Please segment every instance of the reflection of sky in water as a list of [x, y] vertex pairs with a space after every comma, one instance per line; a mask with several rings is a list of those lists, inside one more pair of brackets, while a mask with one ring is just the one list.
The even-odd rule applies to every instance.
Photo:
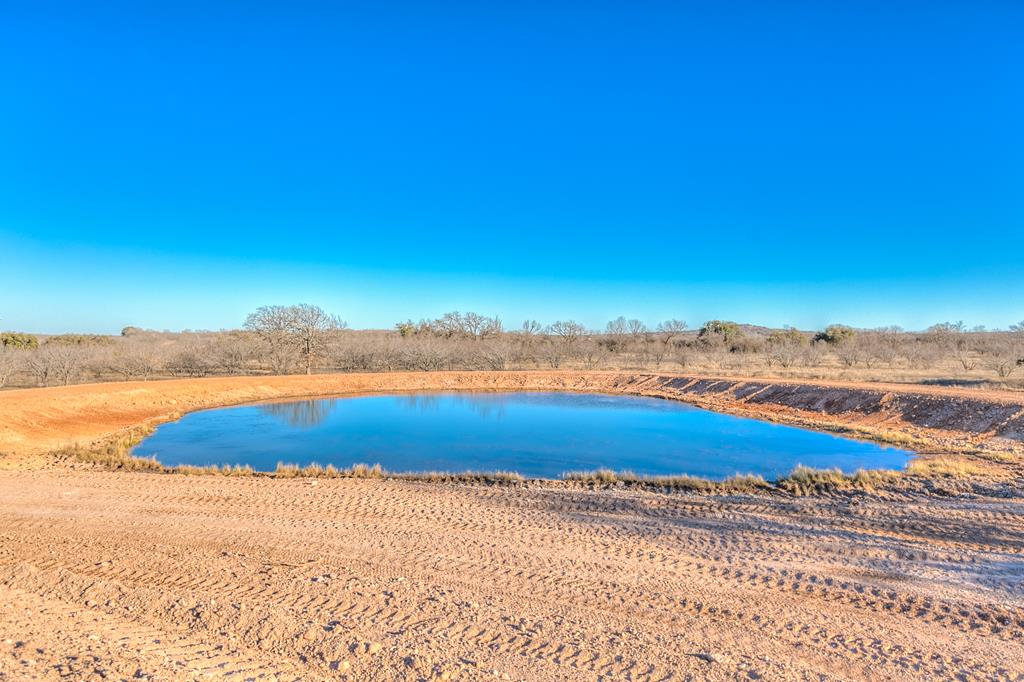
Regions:
[[906, 452], [820, 433], [706, 411], [681, 403], [650, 398], [568, 393], [429, 393], [303, 400], [195, 412], [160, 428], [136, 448], [136, 455], [155, 455], [165, 464], [249, 464], [260, 470], [273, 470], [277, 462], [334, 464], [342, 468], [358, 462], [379, 463], [390, 471], [419, 471], [514, 470], [531, 477], [557, 477], [566, 471], [607, 467], [651, 474], [690, 474], [719, 478], [735, 473], [758, 473], [770, 478], [784, 474], [797, 464], [845, 469], [904, 466]]

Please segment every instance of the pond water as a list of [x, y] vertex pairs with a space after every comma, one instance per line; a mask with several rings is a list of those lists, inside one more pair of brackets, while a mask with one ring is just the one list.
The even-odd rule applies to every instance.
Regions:
[[755, 473], [771, 479], [787, 474], [796, 464], [818, 467], [838, 467], [848, 472], [861, 468], [902, 468], [910, 452], [812, 431], [711, 412], [674, 401], [638, 397], [565, 393], [433, 393], [423, 394], [378, 395], [272, 403], [209, 410], [188, 414], [178, 421], [162, 425], [133, 450], [137, 456], [156, 456], [163, 465], [247, 464], [260, 471], [272, 471], [278, 462], [304, 465], [315, 462], [344, 468], [356, 463], [379, 464], [391, 472], [436, 471], [515, 471], [529, 478], [559, 478], [564, 472], [607, 468], [654, 475], [687, 474], [718, 479], [737, 473]]

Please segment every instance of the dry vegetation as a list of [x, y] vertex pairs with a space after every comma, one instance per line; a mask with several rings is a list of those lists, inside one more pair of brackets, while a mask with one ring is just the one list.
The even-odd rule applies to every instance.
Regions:
[[819, 332], [765, 328], [713, 320], [692, 331], [680, 320], [667, 320], [650, 329], [639, 320], [615, 319], [600, 330], [589, 330], [574, 321], [557, 321], [545, 327], [531, 320], [514, 330], [506, 330], [498, 318], [451, 312], [437, 319], [398, 323], [393, 330], [350, 331], [342, 321], [314, 305], [264, 306], [248, 317], [243, 329], [214, 332], [156, 332], [127, 326], [119, 337], [76, 334], [45, 336], [8, 332], [0, 334], [0, 387], [63, 385], [85, 381], [324, 372], [372, 372], [540, 369], [599, 369], [702, 372], [730, 375], [910, 382], [1020, 388], [1024, 383], [1024, 322], [1004, 331], [969, 330], [961, 323], [940, 323], [921, 333], [892, 328], [861, 330], [835, 324]]

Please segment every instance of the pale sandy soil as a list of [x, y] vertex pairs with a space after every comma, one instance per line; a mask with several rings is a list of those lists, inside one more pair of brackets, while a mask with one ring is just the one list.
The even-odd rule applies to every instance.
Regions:
[[636, 680], [733, 679], [1019, 679], [1024, 673], [1024, 505], [1021, 500], [733, 497], [718, 498], [617, 491], [577, 491], [365, 480], [277, 480], [90, 471], [0, 471], [0, 676], [4, 679], [411, 679]]
[[[942, 424], [921, 427], [936, 415], [965, 424], [966, 437], [1016, 440], [1019, 400], [998, 393], [886, 390], [876, 399], [857, 387], [789, 388], [730, 385], [728, 398], [716, 397], [704, 383], [620, 375], [462, 374], [260, 378], [84, 386], [4, 393], [0, 398], [0, 499], [0, 680], [196, 680], [200, 679], [355, 680], [659, 680], [1024, 679], [1024, 490], [1005, 481], [987, 494], [935, 495], [920, 487], [797, 498], [781, 493], [728, 496], [669, 494], [621, 489], [590, 490], [541, 485], [495, 486], [379, 480], [191, 476], [72, 468], [43, 454], [49, 447], [100, 440], [138, 424], [165, 419], [177, 412], [233, 402], [395, 388], [399, 376], [408, 388], [556, 388], [658, 394], [683, 393], [714, 408], [799, 420], [878, 425], [941, 438]], [[772, 397], [765, 405], [744, 401], [755, 395]]]

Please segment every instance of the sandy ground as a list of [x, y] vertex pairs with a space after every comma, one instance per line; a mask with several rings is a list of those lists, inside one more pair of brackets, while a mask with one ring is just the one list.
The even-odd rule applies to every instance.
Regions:
[[91, 471], [0, 471], [0, 679], [352, 679], [356, 680], [483, 679], [573, 680], [796, 679], [1021, 679], [1024, 675], [1024, 504], [1022, 500], [732, 497], [672, 496], [634, 491], [577, 491], [365, 480], [278, 480]]
[[[41, 454], [49, 446], [91, 441], [190, 409], [253, 400], [394, 388], [398, 376], [235, 378], [220, 380], [84, 386], [0, 393], [0, 529], [0, 680], [320, 680], [667, 680], [1024, 679], [1024, 491], [1003, 485], [995, 494], [936, 495], [908, 489], [795, 498], [782, 493], [724, 496], [584, 489], [537, 485], [496, 486], [377, 480], [194, 476], [71, 468]], [[825, 411], [850, 399], [857, 408], [827, 418], [875, 421], [897, 429], [935, 399], [936, 415], [963, 404], [995, 425], [1016, 419], [1019, 397], [973, 392], [964, 404], [956, 392], [884, 393], [881, 404], [907, 403], [902, 412], [863, 407], [862, 395], [849, 386], [820, 393]], [[405, 375], [404, 386], [415, 388], [555, 388], [635, 392], [686, 388], [703, 396], [703, 385], [610, 375], [472, 374]], [[805, 417], [811, 419], [806, 390], [788, 391]]]

